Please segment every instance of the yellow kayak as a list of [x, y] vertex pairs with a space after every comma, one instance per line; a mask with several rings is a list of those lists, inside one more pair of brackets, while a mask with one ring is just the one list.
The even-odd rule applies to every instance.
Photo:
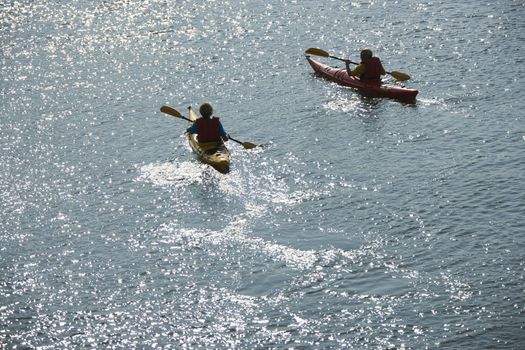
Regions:
[[[223, 174], [228, 173], [230, 169], [230, 153], [223, 142], [211, 142], [199, 143], [197, 140], [197, 135], [187, 133], [188, 141], [190, 146], [201, 162], [208, 164]], [[189, 118], [191, 125], [198, 117], [198, 116], [193, 109], [189, 107]]]

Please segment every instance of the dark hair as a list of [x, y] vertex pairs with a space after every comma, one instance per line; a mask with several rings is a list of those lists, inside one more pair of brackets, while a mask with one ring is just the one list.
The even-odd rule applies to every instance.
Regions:
[[369, 49], [362, 49], [361, 52], [361, 57], [369, 58], [373, 57], [373, 54], [371, 50]]
[[200, 113], [204, 118], [208, 118], [212, 116], [213, 110], [212, 106], [208, 103], [202, 103], [199, 109]]

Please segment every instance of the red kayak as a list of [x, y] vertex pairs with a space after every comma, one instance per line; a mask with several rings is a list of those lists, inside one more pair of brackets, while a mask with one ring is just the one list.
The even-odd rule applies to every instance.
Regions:
[[335, 68], [314, 60], [310, 56], [306, 56], [307, 60], [316, 73], [324, 77], [341, 85], [351, 87], [356, 89], [367, 96], [378, 97], [385, 97], [397, 99], [406, 102], [414, 102], [418, 93], [418, 90], [406, 88], [401, 86], [391, 85], [387, 85], [376, 83], [366, 83], [355, 77], [348, 75], [345, 68]]

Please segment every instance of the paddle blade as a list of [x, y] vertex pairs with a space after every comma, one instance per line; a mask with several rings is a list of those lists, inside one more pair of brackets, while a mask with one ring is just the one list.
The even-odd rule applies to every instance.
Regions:
[[245, 149], [252, 149], [258, 146], [254, 144], [249, 142], [243, 142], [241, 143]]
[[317, 48], [308, 48], [305, 52], [305, 53], [318, 56], [326, 57], [330, 57], [329, 53], [321, 49]]
[[254, 144], [249, 142], [242, 142], [230, 136], [229, 135], [229, 139], [235, 142], [240, 144], [246, 149], [251, 149], [256, 147], [258, 146]]
[[410, 76], [407, 74], [401, 72], [395, 71], [391, 71], [393, 72], [388, 72], [389, 74], [397, 80], [401, 81], [405, 81], [410, 79]]
[[162, 106], [160, 109], [161, 112], [168, 114], [175, 117], [182, 118], [184, 117], [178, 112], [178, 111], [171, 107], [167, 106]]

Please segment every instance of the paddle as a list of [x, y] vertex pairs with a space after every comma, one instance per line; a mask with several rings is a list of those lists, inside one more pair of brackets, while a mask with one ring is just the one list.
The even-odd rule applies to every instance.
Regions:
[[[315, 48], [310, 48], [306, 50], [307, 55], [308, 54], [312, 54], [313, 55], [331, 58], [351, 63], [357, 65], [358, 65], [358, 63], [348, 60], [337, 57], [331, 55], [327, 52], [321, 49]], [[385, 72], [390, 75], [397, 80], [401, 81], [405, 81], [410, 79], [410, 75], [400, 72], [396, 71], [388, 72], [389, 71]]]
[[[169, 115], [186, 120], [192, 122], [189, 118], [182, 116], [178, 111], [171, 107], [167, 106], [161, 106], [160, 111]], [[258, 146], [254, 144], [249, 142], [242, 142], [233, 138], [231, 136], [228, 138], [240, 144], [246, 149], [251, 149], [256, 147]]]

